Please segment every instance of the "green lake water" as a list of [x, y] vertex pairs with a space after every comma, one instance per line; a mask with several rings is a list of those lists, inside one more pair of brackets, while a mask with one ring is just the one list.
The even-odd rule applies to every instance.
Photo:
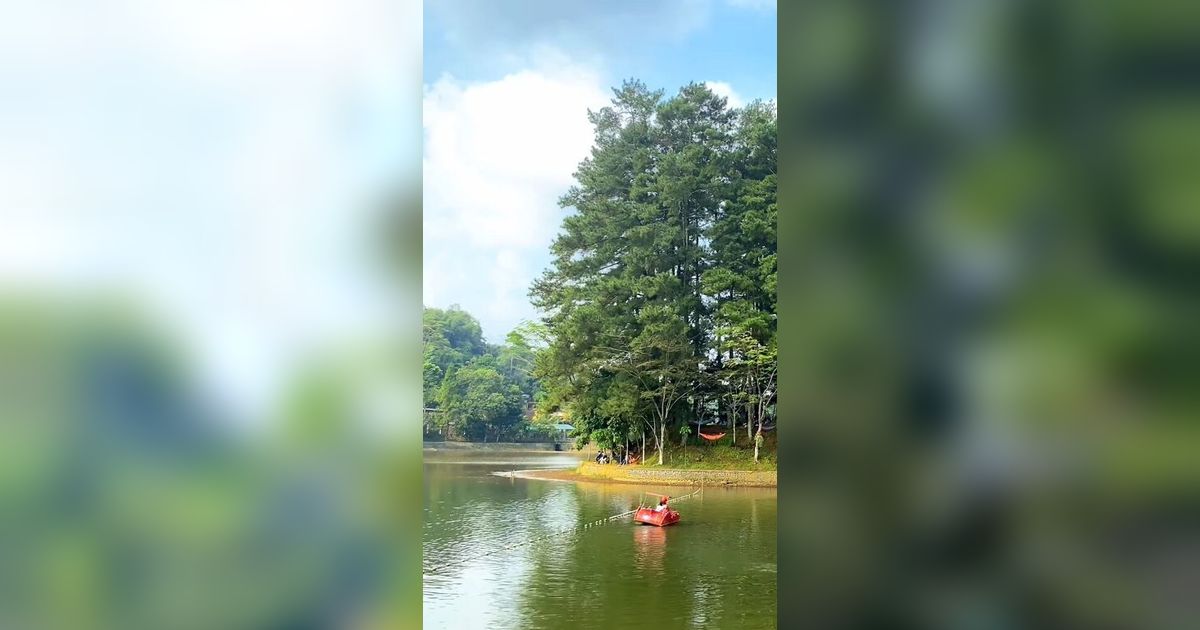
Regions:
[[423, 543], [424, 583], [423, 625], [427, 628], [626, 628], [649, 622], [655, 628], [774, 628], [776, 624], [776, 490], [710, 488], [673, 506], [682, 514], [681, 523], [665, 528], [635, 525], [629, 517], [532, 544], [495, 552], [508, 545], [636, 508], [642, 490], [684, 496], [692, 489], [520, 479], [494, 476], [493, 471], [572, 467], [579, 461], [573, 454], [473, 451], [426, 453]]

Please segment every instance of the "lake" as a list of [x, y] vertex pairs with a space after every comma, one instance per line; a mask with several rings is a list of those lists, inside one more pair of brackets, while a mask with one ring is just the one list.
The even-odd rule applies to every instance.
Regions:
[[499, 477], [492, 472], [527, 469], [573, 467], [580, 459], [572, 453], [481, 451], [426, 453], [423, 542], [424, 586], [424, 628], [623, 628], [652, 621], [655, 628], [774, 628], [776, 624], [776, 490], [756, 488], [710, 488], [672, 506], [682, 514], [681, 523], [665, 528], [635, 525], [629, 517], [507, 550], [502, 548], [632, 509], [644, 490], [682, 496], [692, 492], [691, 488], [585, 483]]

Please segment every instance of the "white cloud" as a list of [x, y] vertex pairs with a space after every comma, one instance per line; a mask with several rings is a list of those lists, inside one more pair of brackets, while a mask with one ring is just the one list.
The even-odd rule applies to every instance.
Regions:
[[415, 119], [410, 92], [420, 84], [420, 6], [377, 0], [256, 0], [238, 3], [164, 3], [153, 0], [119, 0], [100, 11], [51, 1], [7, 7], [0, 28], [0, 81], [13, 96], [0, 102], [0, 284], [72, 289], [111, 286], [145, 301], [199, 356], [202, 379], [236, 409], [252, 415], [269, 405], [298, 353], [382, 319], [380, 288], [371, 286], [360, 252], [373, 202], [417, 161], [410, 154], [420, 132], [397, 121]]
[[424, 300], [433, 307], [457, 303], [482, 319], [488, 338], [500, 338], [513, 324], [532, 315], [525, 292], [539, 270], [562, 217], [556, 200], [570, 188], [575, 167], [590, 152], [592, 129], [585, 112], [604, 106], [610, 98], [597, 74], [587, 68], [560, 64], [555, 68], [523, 70], [494, 81], [467, 83], [446, 75], [425, 89], [424, 210], [425, 233]]
[[745, 105], [745, 101], [733, 88], [729, 83], [717, 81], [706, 81], [705, 84], [713, 93], [727, 99], [727, 106], [731, 108], [739, 108]]

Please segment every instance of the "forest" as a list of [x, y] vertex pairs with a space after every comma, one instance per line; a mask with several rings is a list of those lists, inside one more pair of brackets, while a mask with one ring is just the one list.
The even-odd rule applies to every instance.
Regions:
[[423, 433], [426, 439], [443, 439], [477, 441], [524, 441], [530, 439], [548, 439], [548, 432], [530, 424], [534, 403], [541, 391], [531, 372], [534, 359], [532, 324], [510, 332], [503, 345], [486, 343], [478, 319], [453, 304], [447, 309], [425, 308], [423, 314], [423, 393], [426, 411]]
[[765, 434], [773, 429], [777, 370], [776, 314], [777, 220], [776, 187], [777, 122], [773, 103], [757, 101], [736, 109], [701, 83], [689, 84], [670, 97], [633, 79], [614, 89], [610, 105], [588, 113], [595, 135], [591, 154], [576, 168], [575, 183], [559, 200], [567, 214], [551, 247], [552, 263], [533, 284], [529, 296], [544, 318], [515, 330], [500, 347], [483, 342], [477, 322], [463, 310], [425, 310], [425, 406], [438, 409], [431, 424], [454, 437], [495, 440], [518, 429], [524, 419], [564, 418], [574, 426], [577, 444], [593, 443], [603, 450], [634, 443], [649, 444], [661, 460], [667, 443], [686, 444], [707, 425], [729, 435], [728, 442], [753, 447], [756, 460]]

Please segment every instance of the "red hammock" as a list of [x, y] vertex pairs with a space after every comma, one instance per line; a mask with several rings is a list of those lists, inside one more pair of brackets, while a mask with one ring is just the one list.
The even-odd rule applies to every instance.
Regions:
[[727, 434], [723, 432], [718, 434], [712, 435], [706, 434], [702, 432], [699, 432], [698, 435], [703, 438], [710, 441], [714, 441], [723, 437]]

